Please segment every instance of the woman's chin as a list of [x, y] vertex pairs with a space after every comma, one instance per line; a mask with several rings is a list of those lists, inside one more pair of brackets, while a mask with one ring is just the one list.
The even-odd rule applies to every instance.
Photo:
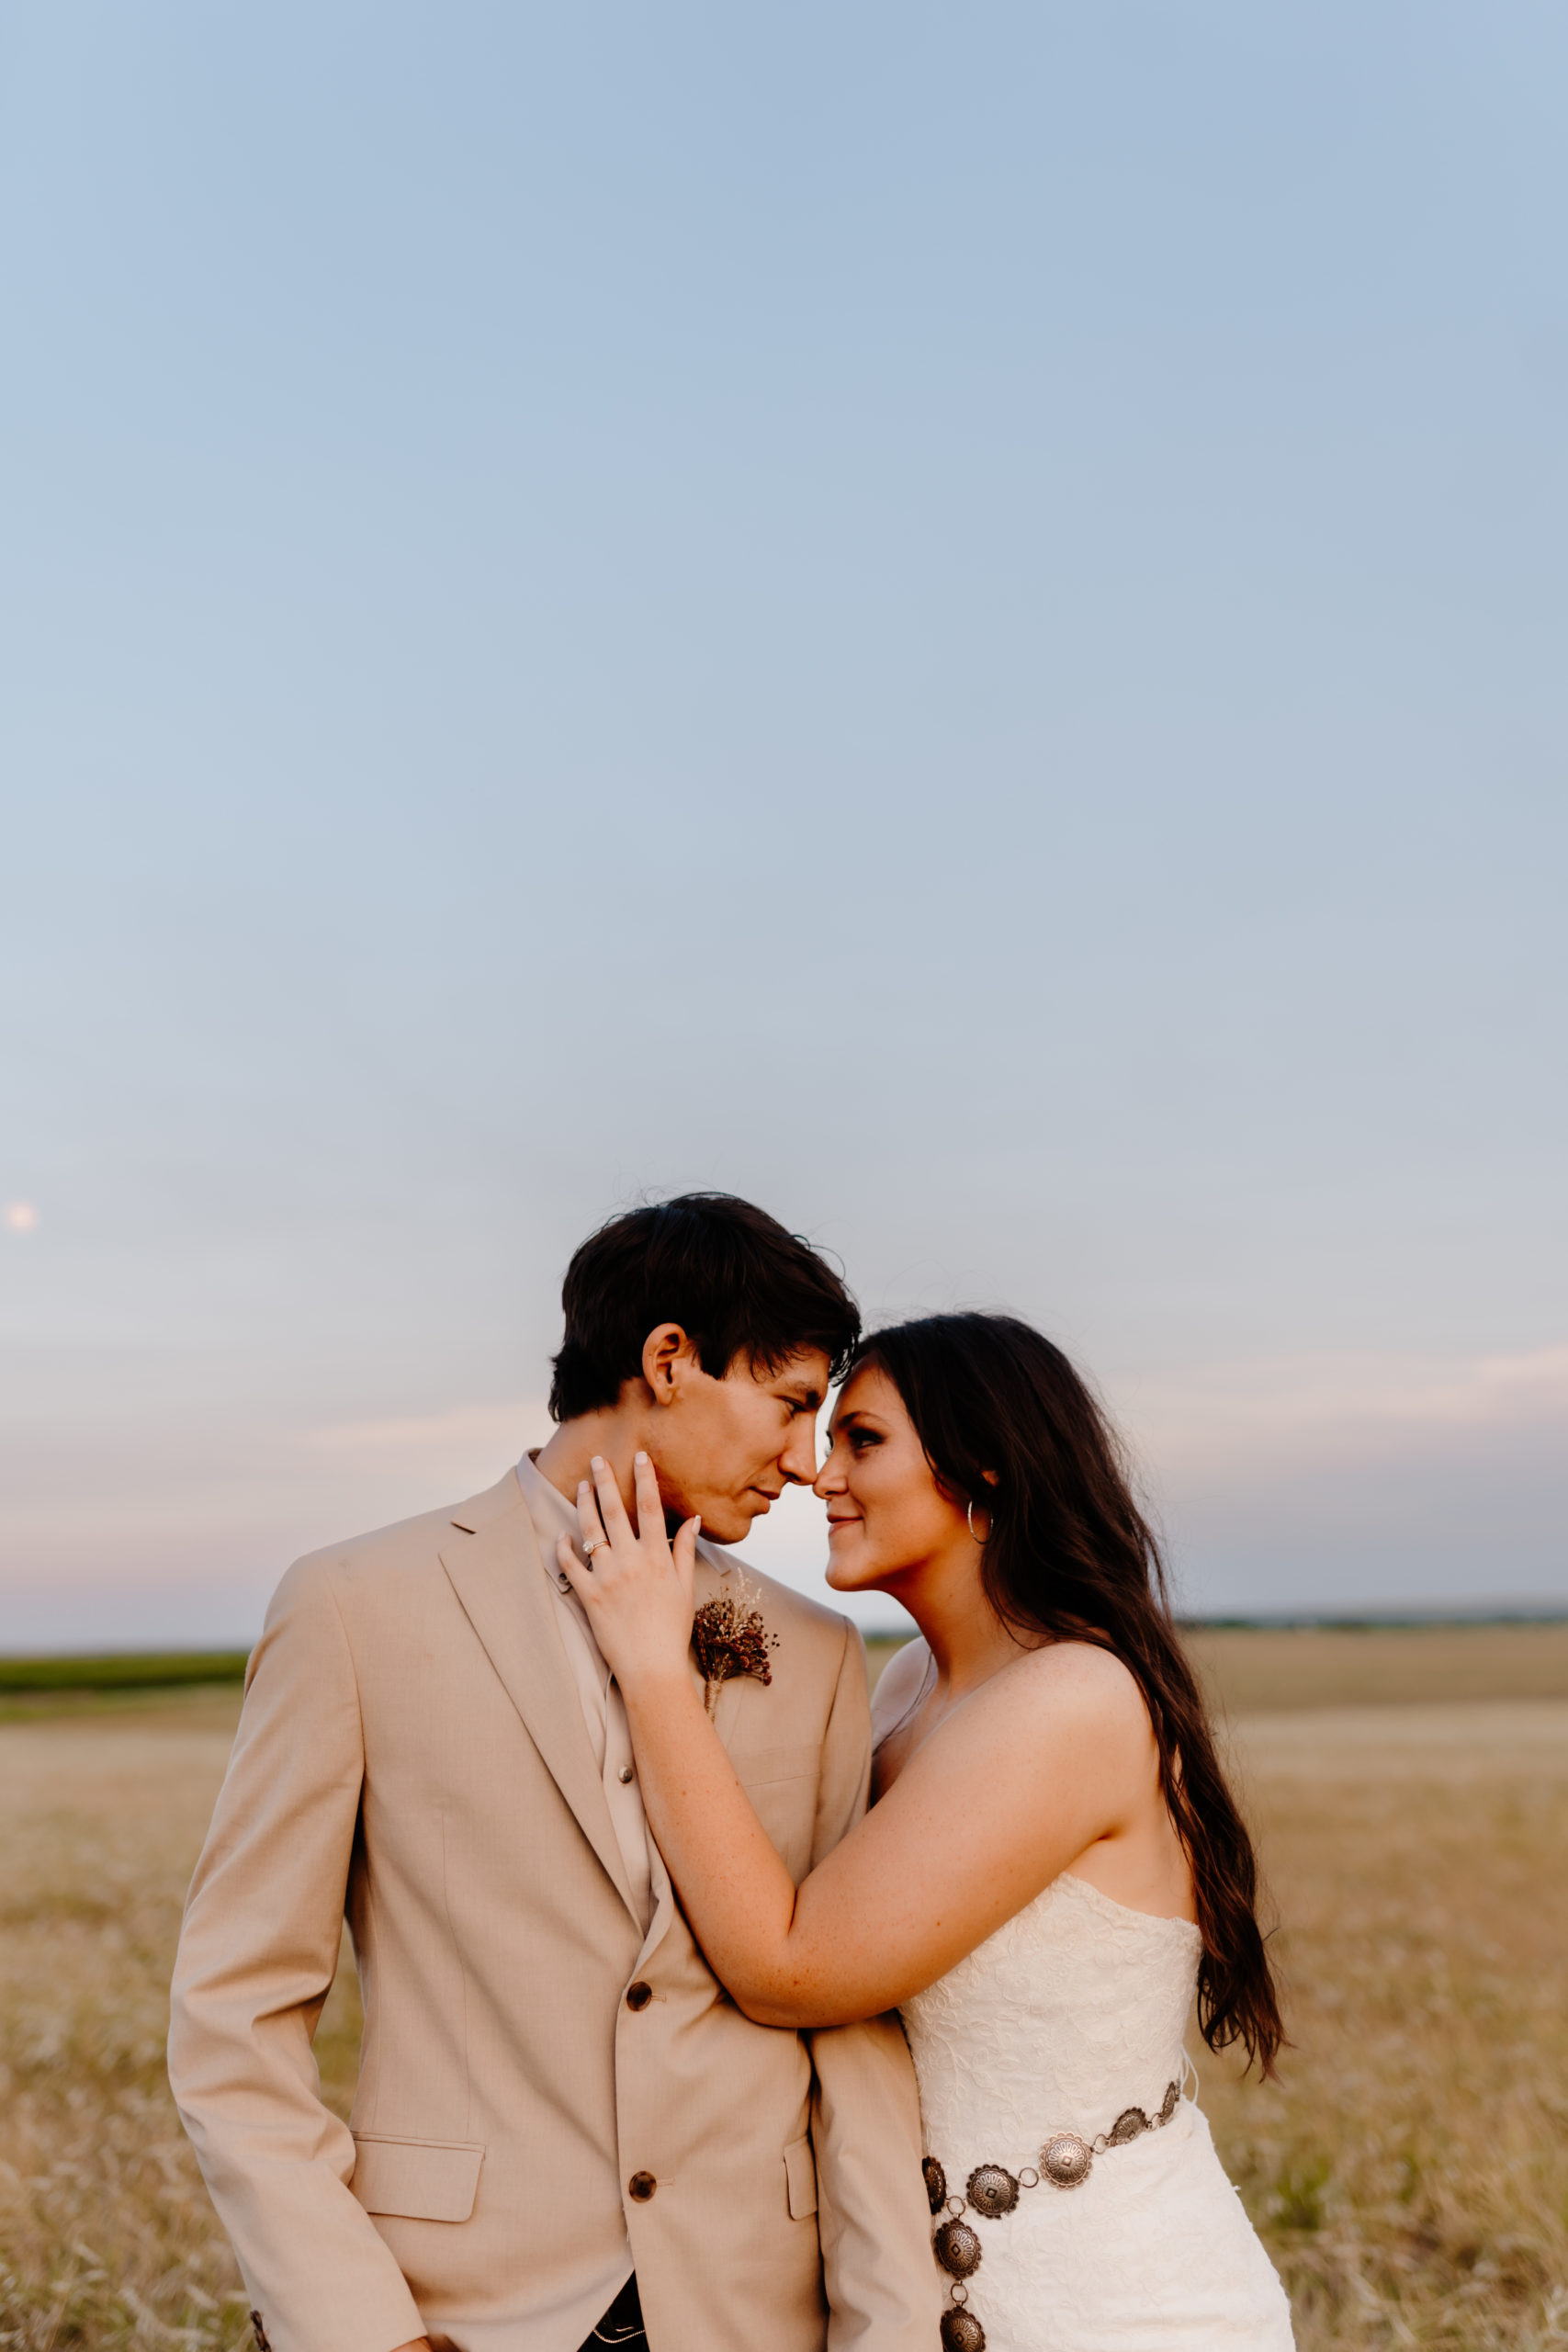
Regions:
[[840, 1591], [853, 1591], [874, 1589], [877, 1581], [874, 1570], [869, 1562], [859, 1567], [853, 1559], [840, 1559], [835, 1552], [830, 1551], [825, 1572], [825, 1580], [829, 1589]]

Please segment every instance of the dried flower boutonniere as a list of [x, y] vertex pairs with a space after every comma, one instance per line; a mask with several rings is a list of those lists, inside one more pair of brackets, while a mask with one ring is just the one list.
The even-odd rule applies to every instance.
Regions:
[[695, 1611], [693, 1625], [693, 1644], [698, 1668], [704, 1679], [706, 1711], [712, 1718], [723, 1682], [739, 1677], [754, 1678], [766, 1686], [773, 1680], [769, 1654], [778, 1646], [778, 1637], [768, 1632], [760, 1609], [747, 1606], [749, 1595], [743, 1583], [736, 1595], [714, 1595]]

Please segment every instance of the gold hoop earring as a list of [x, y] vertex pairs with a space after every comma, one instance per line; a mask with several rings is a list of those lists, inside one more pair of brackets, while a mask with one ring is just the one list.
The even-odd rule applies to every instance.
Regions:
[[971, 1539], [983, 1547], [989, 1541], [990, 1528], [988, 1524], [985, 1537], [976, 1533], [973, 1522], [973, 1499], [966, 1504], [966, 1523]]

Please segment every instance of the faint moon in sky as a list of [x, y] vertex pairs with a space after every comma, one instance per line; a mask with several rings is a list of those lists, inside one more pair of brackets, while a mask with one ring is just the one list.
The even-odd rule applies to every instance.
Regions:
[[30, 1232], [38, 1225], [38, 1211], [33, 1204], [24, 1201], [14, 1201], [7, 1204], [4, 1212], [5, 1223], [9, 1229], [17, 1233]]

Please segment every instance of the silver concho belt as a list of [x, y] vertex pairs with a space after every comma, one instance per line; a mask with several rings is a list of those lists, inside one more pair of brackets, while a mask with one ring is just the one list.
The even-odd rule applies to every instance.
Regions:
[[981, 2219], [1000, 2218], [1016, 2209], [1021, 2192], [1045, 2183], [1066, 2191], [1088, 2179], [1096, 2155], [1126, 2144], [1170, 2122], [1180, 2098], [1180, 2084], [1172, 2080], [1156, 2116], [1135, 2106], [1123, 2110], [1108, 2131], [1090, 2143], [1073, 2132], [1055, 2132], [1041, 2148], [1037, 2165], [1014, 2173], [998, 2165], [984, 2163], [969, 2174], [964, 2196], [950, 2195], [944, 2167], [932, 2156], [923, 2158], [922, 2168], [931, 2215], [948, 2214], [933, 2233], [935, 2258], [954, 2283], [950, 2290], [950, 2307], [941, 2317], [941, 2340], [945, 2352], [985, 2352], [986, 2331], [969, 2306], [966, 2281], [980, 2267], [983, 2251], [978, 2233], [963, 2218], [967, 2211]]

